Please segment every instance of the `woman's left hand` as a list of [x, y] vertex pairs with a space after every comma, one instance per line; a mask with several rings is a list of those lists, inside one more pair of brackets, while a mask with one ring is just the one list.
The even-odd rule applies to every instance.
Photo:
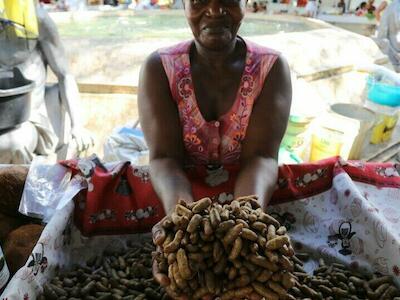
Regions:
[[166, 237], [166, 234], [164, 228], [162, 227], [162, 223], [163, 223], [166, 217], [165, 217], [159, 222], [153, 226], [152, 231], [152, 235], [153, 243], [156, 247], [156, 251], [153, 254], [153, 261], [152, 270], [154, 279], [163, 287], [167, 287], [170, 283], [170, 281], [167, 275], [160, 272], [157, 261], [157, 256], [162, 255], [161, 252], [161, 246], [164, 242]]

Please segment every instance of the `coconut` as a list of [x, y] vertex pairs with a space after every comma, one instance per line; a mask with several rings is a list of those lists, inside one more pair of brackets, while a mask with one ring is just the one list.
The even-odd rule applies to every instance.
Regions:
[[3, 248], [6, 261], [10, 271], [12, 275], [22, 267], [26, 263], [44, 228], [45, 227], [41, 225], [32, 224], [22, 226], [9, 233], [7, 237]]
[[18, 210], [20, 202], [24, 188], [25, 181], [28, 173], [28, 168], [20, 166], [11, 166], [13, 167], [0, 168], [0, 213], [10, 216], [18, 216]]
[[24, 224], [24, 222], [21, 218], [13, 217], [8, 216], [1, 213], [0, 214], [0, 244], [2, 244], [10, 232], [14, 230]]

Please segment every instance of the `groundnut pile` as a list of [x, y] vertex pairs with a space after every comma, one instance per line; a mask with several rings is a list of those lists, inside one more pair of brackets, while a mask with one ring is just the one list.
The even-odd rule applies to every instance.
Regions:
[[363, 299], [380, 300], [400, 300], [400, 290], [396, 288], [390, 276], [382, 276], [377, 274], [369, 275], [358, 273], [350, 270], [344, 265], [337, 263], [333, 263], [329, 265], [325, 264], [323, 259], [319, 259], [319, 267], [314, 271], [314, 275], [307, 274], [302, 267], [302, 260], [306, 261], [309, 255], [303, 254], [298, 254], [292, 258], [296, 261], [294, 276], [296, 277], [296, 285], [289, 291], [297, 299], [324, 299], [329, 300], [344, 299], [359, 300]]
[[162, 288], [153, 280], [151, 267], [152, 263], [151, 253], [156, 249], [151, 242], [147, 242], [139, 246], [132, 245], [128, 250], [117, 252], [105, 252], [103, 256], [98, 256], [94, 257], [87, 262], [86, 266], [80, 267], [75, 267], [72, 271], [58, 274], [50, 283], [44, 285], [43, 290], [43, 294], [38, 297], [39, 300], [48, 299], [60, 300], [67, 299], [72, 300], [77, 299], [96, 300], [94, 299], [107, 300], [143, 300], [148, 299], [152, 300], [167, 299], [167, 296]]
[[171, 216], [165, 219], [162, 225], [167, 233], [166, 239], [161, 248], [161, 253], [156, 257], [160, 271], [168, 276], [170, 280], [170, 290], [174, 292], [175, 296], [188, 295], [192, 299], [199, 299], [208, 294], [216, 296], [223, 300], [236, 298], [243, 299], [248, 299], [253, 293], [272, 300], [285, 299], [296, 299], [286, 292], [294, 286], [295, 280], [291, 273], [294, 269], [294, 265], [291, 259], [294, 253], [284, 227], [275, 219], [262, 211], [257, 202], [255, 197], [243, 197], [223, 206], [212, 202], [208, 197], [191, 204], [180, 202]]
[[[247, 299], [281, 300], [400, 300], [400, 290], [394, 285], [391, 277], [374, 274], [362, 274], [337, 263], [327, 264], [321, 259], [318, 267], [312, 275], [304, 272], [303, 265], [310, 257], [303, 252], [295, 255], [285, 228], [275, 219], [262, 211], [254, 196], [240, 198], [222, 206], [206, 198], [191, 204], [179, 202], [172, 214], [164, 219], [162, 226], [166, 232], [166, 239], [154, 255], [160, 271], [169, 277], [170, 283], [168, 290], [173, 297], [185, 296], [189, 299], [200, 299], [207, 294], [218, 300]], [[84, 299], [89, 300], [165, 300], [170, 298], [162, 287], [153, 280], [152, 267], [152, 253], [156, 249], [149, 239], [139, 245], [133, 243], [125, 250], [111, 252], [106, 250], [104, 254], [92, 257], [84, 266], [75, 266], [72, 271], [60, 273], [50, 282], [44, 285], [43, 292], [37, 299], [64, 300]]]

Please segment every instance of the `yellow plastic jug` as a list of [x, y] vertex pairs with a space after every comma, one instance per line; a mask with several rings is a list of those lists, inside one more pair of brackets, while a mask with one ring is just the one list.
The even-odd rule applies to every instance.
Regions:
[[14, 28], [16, 36], [20, 38], [34, 39], [38, 38], [39, 34], [38, 23], [36, 12], [36, 6], [33, 0], [0, 0], [0, 19], [8, 20], [16, 24]]
[[395, 129], [396, 125], [398, 121], [398, 117], [397, 114], [392, 115], [378, 114], [377, 115], [377, 121], [372, 131], [372, 133], [370, 141], [372, 144], [378, 144], [386, 142], [390, 140], [393, 132]]
[[331, 128], [321, 126], [318, 130], [312, 134], [312, 143], [310, 157], [311, 162], [317, 161], [331, 157], [340, 155], [343, 144], [343, 132], [331, 129]]

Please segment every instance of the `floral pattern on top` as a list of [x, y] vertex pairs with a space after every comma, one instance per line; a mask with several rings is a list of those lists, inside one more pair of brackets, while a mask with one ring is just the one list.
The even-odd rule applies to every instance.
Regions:
[[264, 85], [265, 78], [276, 60], [279, 54], [273, 50], [259, 46], [248, 41], [244, 41], [247, 47], [246, 62], [234, 103], [229, 111], [216, 120], [206, 121], [200, 111], [196, 97], [192, 77], [189, 53], [193, 42], [187, 41], [168, 48], [159, 49], [159, 52], [169, 83], [172, 96], [177, 105], [183, 132], [183, 139], [186, 152], [190, 163], [204, 165], [212, 163], [225, 164], [239, 163], [242, 143], [246, 135], [247, 128], [254, 103], [258, 97]]

